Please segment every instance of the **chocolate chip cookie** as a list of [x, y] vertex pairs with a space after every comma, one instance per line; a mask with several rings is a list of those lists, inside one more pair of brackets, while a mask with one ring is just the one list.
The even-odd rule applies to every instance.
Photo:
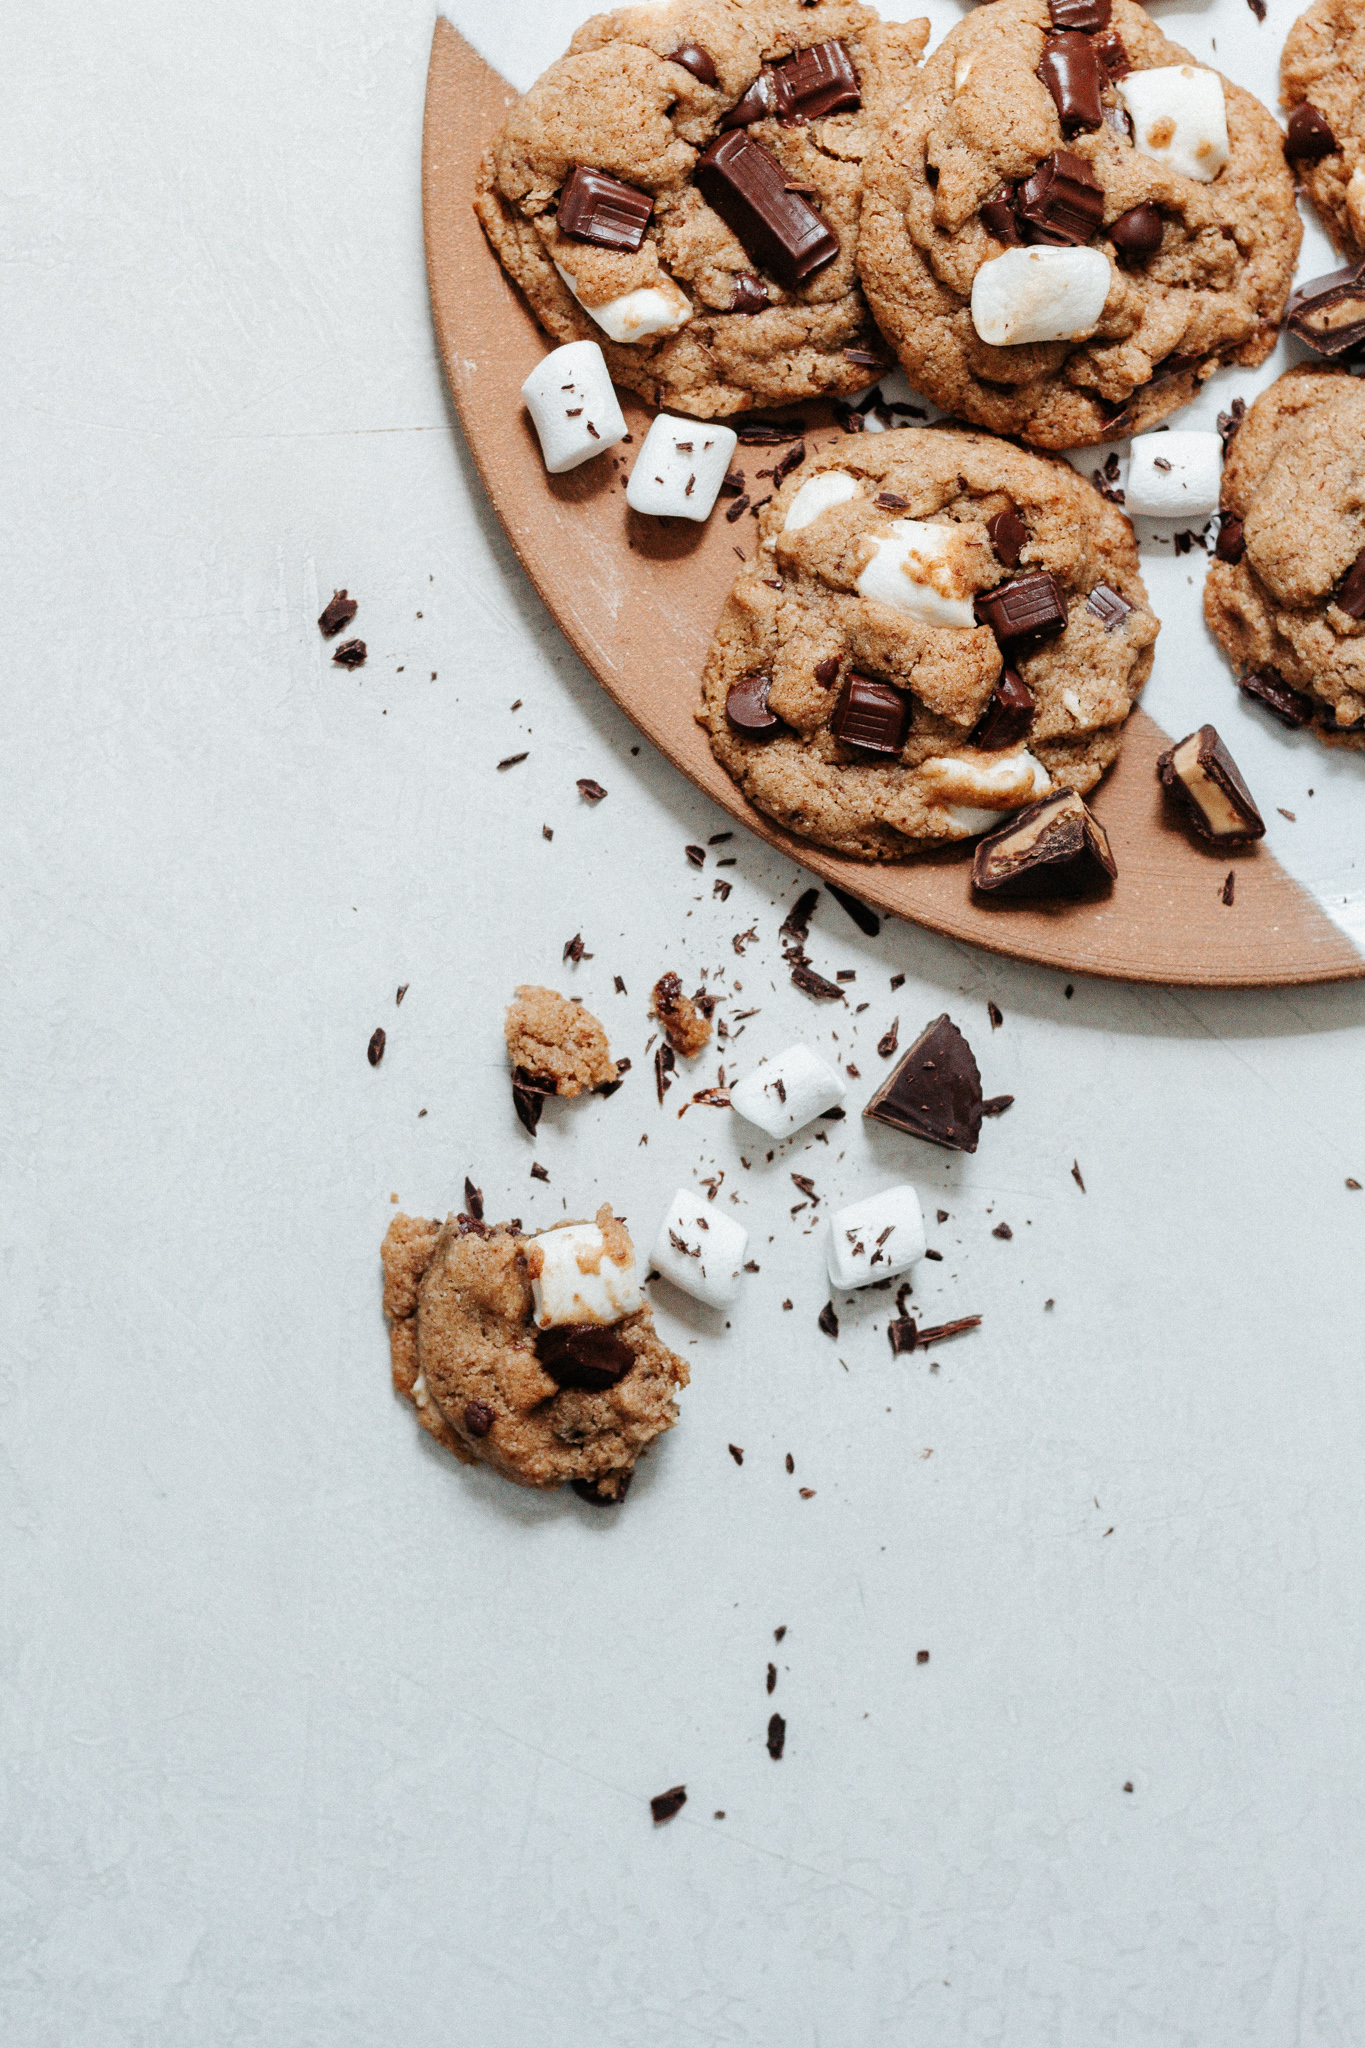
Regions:
[[1255, 401], [1232, 441], [1223, 472], [1221, 528], [1205, 586], [1205, 616], [1239, 674], [1242, 689], [1288, 726], [1312, 726], [1319, 736], [1339, 747], [1365, 749], [1365, 497], [1360, 478], [1360, 450], [1365, 432], [1365, 385], [1345, 372], [1306, 367], [1290, 370]]
[[1365, 11], [1358, 0], [1317, 0], [1291, 27], [1281, 59], [1282, 103], [1289, 111], [1286, 149], [1314, 207], [1340, 250], [1356, 259], [1365, 256]]
[[895, 361], [871, 319], [855, 273], [863, 158], [894, 108], [902, 104], [927, 39], [928, 22], [886, 23], [856, 0], [665, 0], [665, 4], [625, 6], [587, 21], [569, 50], [513, 109], [481, 166], [474, 206], [493, 246], [546, 330], [559, 341], [599, 341], [614, 380], [660, 406], [704, 418], [863, 389]]
[[[689, 1382], [688, 1366], [659, 1341], [647, 1302], [608, 1325], [588, 1323], [541, 1327], [533, 1288], [547, 1239], [589, 1226], [562, 1224], [538, 1239], [524, 1234], [519, 1223], [490, 1225], [463, 1213], [441, 1223], [400, 1215], [390, 1225], [382, 1249], [394, 1388], [414, 1404], [420, 1424], [464, 1463], [486, 1463], [519, 1485], [544, 1489], [570, 1483], [584, 1496], [607, 1505], [624, 1497], [636, 1458], [678, 1419], [674, 1393]], [[633, 1267], [633, 1251], [622, 1223], [604, 1206], [595, 1227], [612, 1256]]]
[[956, 26], [913, 79], [907, 100], [866, 165], [859, 268], [870, 303], [914, 386], [955, 415], [1047, 448], [1079, 447], [1145, 429], [1190, 400], [1206, 377], [1223, 364], [1258, 365], [1273, 349], [1302, 237], [1278, 124], [1250, 94], [1193, 61], [1128, 0], [993, 0]]
[[701, 711], [716, 756], [754, 804], [791, 831], [857, 858], [888, 861], [981, 833], [1056, 786], [1088, 791], [1117, 754], [1124, 722], [1151, 669], [1159, 624], [1149, 607], [1130, 523], [1066, 463], [967, 431], [908, 427], [846, 441], [799, 468], [759, 517], [760, 546], [732, 590], [707, 660]]

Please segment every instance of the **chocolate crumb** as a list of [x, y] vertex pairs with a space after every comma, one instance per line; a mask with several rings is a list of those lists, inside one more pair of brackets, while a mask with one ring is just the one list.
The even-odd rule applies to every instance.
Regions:
[[488, 1435], [496, 1418], [494, 1409], [487, 1403], [480, 1401], [471, 1401], [465, 1407], [463, 1417], [464, 1426], [467, 1434], [479, 1440]]
[[623, 995], [627, 993], [626, 985], [622, 977], [618, 974], [613, 977], [615, 991]]
[[397, 989], [395, 998], [396, 1006], [400, 1006], [409, 988], [410, 984], [403, 984]]
[[794, 1460], [793, 1456], [789, 1451], [785, 1458], [785, 1468], [788, 1474], [794, 1474]]
[[993, 1030], [1002, 1027], [1004, 1020], [1003, 1013], [992, 1000], [988, 1005], [988, 1015]]
[[742, 1466], [744, 1456], [744, 1452], [742, 1448], [732, 1443], [728, 1445], [729, 1453], [737, 1466]]
[[365, 664], [367, 657], [367, 647], [365, 642], [359, 639], [343, 642], [333, 655], [333, 664], [348, 670], [357, 669]]
[[554, 836], [553, 830], [547, 825], [542, 825], [542, 837], [547, 841], [552, 841]]
[[672, 1819], [681, 1809], [688, 1799], [685, 1785], [678, 1785], [651, 1799], [650, 1804], [654, 1824], [658, 1826]]
[[1230, 907], [1234, 904], [1235, 880], [1235, 870], [1228, 872], [1220, 891], [1220, 899], [1225, 906]]
[[781, 1304], [783, 1311], [789, 1311], [793, 1309], [794, 1305], [792, 1299], [785, 1299]]
[[774, 1629], [774, 1640], [780, 1643], [784, 1638], [787, 1632], [787, 1625], [780, 1625]]
[[520, 764], [528, 758], [528, 750], [501, 759], [496, 765], [498, 772], [504, 771], [512, 766]]
[[924, 1348], [979, 1327], [983, 1319], [980, 1313], [950, 1321], [945, 1324], [924, 1329], [919, 1334], [919, 1348]]
[[777, 1669], [775, 1664], [770, 1661], [767, 1666], [766, 1690], [770, 1697], [775, 1690], [777, 1680]]
[[685, 847], [685, 854], [690, 864], [697, 868], [704, 866], [706, 856], [705, 849], [696, 845], [690, 844]]
[[1082, 1192], [1086, 1191], [1084, 1182], [1081, 1171], [1077, 1162], [1073, 1160], [1073, 1165], [1071, 1171], [1072, 1177]]
[[995, 1227], [991, 1233], [996, 1239], [1011, 1240], [1013, 1235], [1012, 1229], [1005, 1221]]
[[837, 1338], [839, 1331], [839, 1323], [831, 1300], [827, 1302], [818, 1315], [818, 1326], [826, 1335], [832, 1338]]
[[893, 1056], [898, 1048], [898, 1029], [899, 1021], [898, 1016], [889, 1028], [878, 1041], [877, 1050], [882, 1057], [889, 1058]]
[[1016, 1099], [1011, 1095], [1006, 1094], [984, 1100], [982, 1106], [982, 1113], [984, 1117], [998, 1117], [1004, 1114]]
[[581, 795], [589, 802], [595, 805], [606, 797], [607, 791], [595, 781], [589, 778], [578, 778], [577, 787]]
[[346, 589], [334, 590], [333, 596], [319, 617], [317, 622], [324, 638], [331, 639], [352, 621], [358, 611], [358, 602], [350, 598]]
[[546, 1169], [538, 1163], [533, 1163], [530, 1170], [530, 1176], [548, 1184], [550, 1178]]
[[926, 1649], [920, 1649], [916, 1654], [916, 1658], [917, 1664], [922, 1665], [930, 1662], [930, 1652]]
[[1345, 1185], [1349, 1190], [1356, 1191], [1360, 1191], [1362, 1185], [1360, 1181], [1352, 1177], [1347, 1177], [1345, 1181]]
[[[1125, 1781], [1122, 1790], [1127, 1794], [1131, 1794], [1134, 1790], [1134, 1786], [1132, 1781]], [[1264, 6], [1262, 3], [1262, 17], [1264, 13]]]
[[1290, 822], [1296, 822], [1296, 814], [1293, 812], [1283, 807], [1277, 806], [1280, 815]]
[[672, 1084], [670, 1077], [675, 1065], [675, 1057], [671, 1046], [666, 1043], [659, 1046], [655, 1054], [654, 1062], [657, 1094], [661, 1107], [665, 1092]]
[[815, 1497], [816, 1490], [808, 1487], [803, 1487], [798, 1490], [801, 1498], [806, 1499]]
[[891, 977], [890, 986], [891, 991], [894, 992], [904, 985], [906, 977], [903, 973], [899, 973]]
[[767, 1747], [770, 1757], [775, 1761], [782, 1759], [785, 1744], [786, 1724], [785, 1720], [780, 1714], [774, 1713], [770, 1718], [767, 1734]]
[[1266, 0], [1246, 0], [1258, 23], [1264, 23], [1267, 11]]
[[375, 1029], [368, 1043], [367, 1056], [369, 1063], [372, 1067], [377, 1067], [383, 1058], [386, 1044], [386, 1032], [380, 1027]]
[[484, 1216], [484, 1203], [482, 1190], [473, 1185], [471, 1178], [466, 1175], [464, 1187], [466, 1210], [475, 1221], [482, 1221]]
[[562, 956], [562, 961], [571, 961], [576, 964], [585, 959], [591, 959], [595, 956], [585, 950], [581, 932], [574, 935], [564, 946]]
[[948, 1221], [950, 1217], [950, 1213], [940, 1208], [936, 1211], [937, 1220], [940, 1225]]
[[925, 1252], [924, 1257], [932, 1262], [939, 1263], [943, 1261], [943, 1254], [935, 1249], [929, 1247]]

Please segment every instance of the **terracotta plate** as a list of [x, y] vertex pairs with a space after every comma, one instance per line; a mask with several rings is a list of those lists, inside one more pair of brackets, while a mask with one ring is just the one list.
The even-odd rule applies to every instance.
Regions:
[[[619, 471], [601, 462], [561, 478], [547, 478], [519, 393], [521, 384], [548, 344], [486, 244], [469, 203], [476, 165], [514, 93], [448, 22], [438, 20], [432, 48], [425, 117], [423, 190], [428, 269], [438, 342], [465, 435], [494, 507], [524, 568], [565, 634], [612, 698], [683, 773], [749, 829], [823, 879], [847, 889], [880, 911], [1010, 955], [1077, 972], [1129, 980], [1228, 987], [1325, 981], [1365, 975], [1362, 954], [1263, 846], [1238, 854], [1202, 851], [1165, 820], [1153, 768], [1168, 739], [1142, 710], [1133, 715], [1120, 760], [1093, 801], [1114, 846], [1121, 876], [1109, 900], [1079, 905], [992, 908], [971, 898], [968, 855], [960, 850], [899, 866], [870, 866], [835, 856], [783, 832], [747, 803], [720, 769], [693, 714], [705, 652], [735, 570], [736, 531], [718, 515], [705, 527], [662, 525], [628, 512]], [[828, 414], [802, 408], [816, 424], [808, 446], [843, 436]], [[652, 415], [642, 403], [622, 393], [626, 415], [638, 442]], [[1220, 890], [1229, 865], [1236, 871], [1234, 904], [1225, 907]]]

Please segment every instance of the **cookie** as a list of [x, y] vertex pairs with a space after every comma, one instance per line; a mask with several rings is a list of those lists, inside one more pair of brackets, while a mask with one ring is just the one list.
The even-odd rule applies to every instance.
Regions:
[[[401, 1215], [391, 1223], [382, 1248], [394, 1387], [414, 1404], [421, 1425], [464, 1463], [486, 1463], [522, 1487], [551, 1488], [567, 1483], [594, 1500], [611, 1504], [624, 1496], [636, 1459], [678, 1419], [674, 1393], [688, 1383], [688, 1366], [659, 1341], [648, 1304], [633, 1290], [640, 1306], [609, 1324], [538, 1325], [533, 1279], [548, 1296], [540, 1265], [546, 1244], [568, 1230], [593, 1234], [594, 1226], [564, 1224], [536, 1239], [524, 1234], [519, 1223], [487, 1225], [466, 1214], [438, 1222]], [[595, 1226], [611, 1258], [634, 1271], [634, 1256], [624, 1225], [604, 1206]]]
[[928, 36], [928, 22], [886, 23], [856, 0], [664, 0], [664, 4], [625, 6], [587, 21], [569, 50], [513, 109], [481, 165], [474, 207], [492, 245], [544, 328], [561, 343], [590, 338], [601, 343], [614, 381], [664, 408], [704, 418], [863, 389], [895, 360], [872, 323], [855, 271], [863, 159], [893, 109], [903, 101]]
[[1311, 202], [1337, 246], [1351, 258], [1365, 257], [1365, 10], [1357, 0], [1317, 0], [1290, 28], [1281, 58], [1281, 103], [1290, 111], [1286, 147]]
[[700, 716], [721, 764], [755, 805], [792, 832], [860, 859], [893, 860], [986, 831], [1056, 785], [1089, 791], [1118, 752], [1123, 723], [1151, 670], [1159, 623], [1148, 606], [1131, 525], [1067, 464], [975, 433], [939, 428], [907, 428], [847, 440], [798, 469], [759, 517], [759, 549], [732, 589], [708, 657]]
[[1242, 687], [1289, 725], [1313, 725], [1319, 736], [1338, 746], [1365, 750], [1365, 501], [1359, 483], [1359, 448], [1365, 432], [1365, 385], [1343, 372], [1301, 366], [1286, 373], [1255, 401], [1232, 440], [1223, 471], [1221, 531], [1205, 585], [1205, 616], [1242, 680]]
[[1143, 430], [1187, 403], [1216, 368], [1228, 363], [1258, 365], [1272, 352], [1300, 247], [1301, 231], [1278, 123], [1249, 93], [1196, 64], [1128, 0], [994, 0], [954, 27], [915, 77], [906, 102], [867, 163], [858, 267], [872, 308], [915, 388], [958, 417], [1049, 449], [1082, 446]]

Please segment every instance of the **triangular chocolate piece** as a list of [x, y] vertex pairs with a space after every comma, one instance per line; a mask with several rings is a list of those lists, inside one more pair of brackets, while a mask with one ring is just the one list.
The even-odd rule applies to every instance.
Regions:
[[983, 1100], [980, 1072], [969, 1044], [946, 1013], [930, 1024], [866, 1105], [864, 1116], [944, 1147], [971, 1153], [978, 1148]]

